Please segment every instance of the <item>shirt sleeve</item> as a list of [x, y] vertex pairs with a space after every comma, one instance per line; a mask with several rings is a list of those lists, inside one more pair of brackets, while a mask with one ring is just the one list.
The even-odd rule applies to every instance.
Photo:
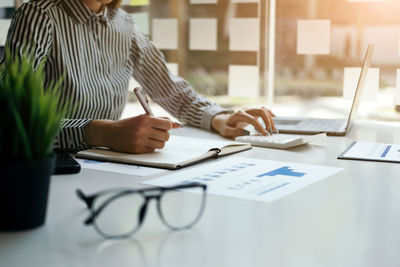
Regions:
[[134, 27], [131, 51], [134, 71], [133, 76], [137, 80], [144, 90], [153, 100], [178, 119], [193, 126], [206, 129], [211, 129], [211, 121], [212, 117], [219, 113], [228, 112], [232, 112], [222, 108], [217, 104], [201, 95], [196, 93], [194, 89], [186, 81], [180, 77], [172, 75], [168, 69], [164, 58], [161, 53], [148, 38], [143, 35], [136, 27]]
[[[51, 20], [43, 9], [33, 3], [25, 3], [19, 8], [13, 16], [9, 32], [7, 37], [6, 46], [10, 49], [11, 55], [22, 55], [23, 51], [25, 50], [33, 55], [34, 59], [34, 66], [37, 67], [47, 56], [52, 46], [52, 39], [53, 25]], [[88, 148], [84, 141], [84, 128], [92, 119], [64, 119], [62, 128], [55, 141], [55, 148], [63, 150], [74, 151], [80, 150]]]
[[90, 119], [64, 119], [63, 121], [61, 130], [55, 143], [55, 148], [59, 150], [69, 151], [74, 152], [90, 148], [84, 141], [85, 138], [84, 133], [84, 127], [93, 120]]

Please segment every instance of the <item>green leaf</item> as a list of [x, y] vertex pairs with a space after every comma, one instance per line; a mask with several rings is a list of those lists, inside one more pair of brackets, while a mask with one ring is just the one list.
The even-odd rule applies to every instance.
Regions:
[[60, 106], [60, 101], [63, 78], [53, 82], [47, 81], [47, 88], [44, 87], [45, 81], [45, 70], [46, 64], [45, 60], [39, 62], [38, 66], [35, 70], [35, 61], [33, 53], [29, 54], [25, 48], [20, 54], [12, 55], [8, 48], [6, 51], [6, 61], [0, 68], [0, 112], [1, 116], [0, 135], [0, 157], [5, 158], [11, 157], [17, 160], [31, 160], [45, 158], [52, 152], [54, 140], [61, 128], [61, 121], [66, 115], [69, 107], [72, 107], [68, 101], [64, 101], [65, 105]]

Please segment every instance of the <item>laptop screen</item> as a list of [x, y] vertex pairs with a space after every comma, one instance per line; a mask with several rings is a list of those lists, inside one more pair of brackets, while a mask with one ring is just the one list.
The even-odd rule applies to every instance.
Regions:
[[369, 68], [374, 49], [374, 45], [370, 44], [368, 47], [366, 54], [358, 83], [353, 100], [352, 106], [349, 115], [347, 122], [346, 129], [346, 133], [348, 130], [350, 125], [351, 125], [354, 114], [358, 109], [361, 100], [362, 94], [363, 88], [364, 90], [365, 83]]

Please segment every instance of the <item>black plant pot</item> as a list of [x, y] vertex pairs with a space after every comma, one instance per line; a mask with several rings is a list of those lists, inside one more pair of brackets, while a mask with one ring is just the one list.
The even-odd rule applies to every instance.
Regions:
[[13, 231], [31, 229], [43, 225], [45, 221], [50, 178], [55, 166], [55, 157], [52, 156], [46, 159], [28, 162], [4, 162], [0, 164], [2, 175], [0, 179], [0, 231]]

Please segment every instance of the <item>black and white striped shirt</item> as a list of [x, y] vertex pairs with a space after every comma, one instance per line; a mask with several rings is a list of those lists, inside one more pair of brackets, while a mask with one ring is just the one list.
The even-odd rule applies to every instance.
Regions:
[[45, 68], [46, 74], [46, 84], [58, 79], [64, 74], [64, 81], [62, 87], [62, 104], [69, 100], [77, 104], [77, 108], [65, 122], [57, 141], [57, 147], [66, 150], [79, 150], [87, 148], [84, 142], [83, 127], [94, 119], [104, 119], [115, 120], [119, 119], [127, 101], [129, 79], [133, 76], [138, 81], [149, 96], [175, 117], [193, 126], [209, 129], [212, 116], [223, 111], [221, 107], [195, 92], [191, 86], [183, 79], [172, 75], [168, 70], [163, 56], [156, 48], [136, 27], [131, 17], [121, 9], [109, 9], [102, 17], [93, 12], [79, 0], [32, 0], [19, 8], [13, 18], [6, 44], [13, 53], [22, 51], [24, 45], [28, 45], [29, 50], [34, 52], [36, 63], [47, 57]]

